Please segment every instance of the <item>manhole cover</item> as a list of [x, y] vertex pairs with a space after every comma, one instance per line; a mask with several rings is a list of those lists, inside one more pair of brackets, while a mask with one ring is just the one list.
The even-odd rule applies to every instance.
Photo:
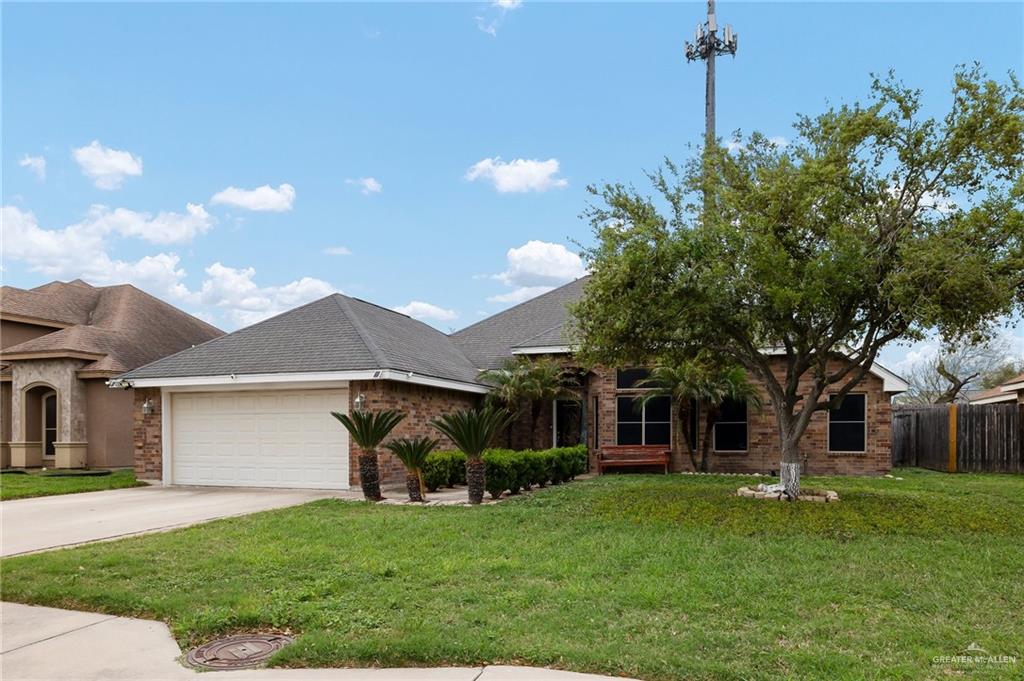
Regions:
[[210, 669], [236, 669], [256, 666], [267, 660], [275, 652], [292, 642], [292, 638], [281, 635], [269, 635], [247, 634], [233, 636], [209, 642], [190, 651], [187, 656], [187, 662], [192, 666]]

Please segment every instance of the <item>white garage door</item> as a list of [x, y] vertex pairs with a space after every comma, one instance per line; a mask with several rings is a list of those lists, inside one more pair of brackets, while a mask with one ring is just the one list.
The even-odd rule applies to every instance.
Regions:
[[171, 397], [172, 471], [174, 484], [306, 488], [348, 489], [348, 434], [339, 422], [330, 415], [330, 411], [347, 412], [348, 398], [347, 389], [333, 390], [295, 390], [177, 393]]

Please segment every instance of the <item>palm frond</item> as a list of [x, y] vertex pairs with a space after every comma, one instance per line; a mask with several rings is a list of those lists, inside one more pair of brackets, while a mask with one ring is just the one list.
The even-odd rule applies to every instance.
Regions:
[[439, 444], [439, 440], [426, 437], [419, 437], [415, 438], [403, 438], [389, 442], [385, 445], [403, 464], [410, 471], [416, 473], [422, 468], [428, 456]]
[[372, 450], [377, 448], [380, 444], [405, 417], [400, 411], [388, 409], [377, 412], [369, 411], [355, 411], [350, 414], [345, 414], [338, 412], [331, 412], [332, 416], [342, 423], [358, 446], [365, 450]]
[[443, 415], [431, 422], [432, 426], [444, 435], [469, 458], [477, 458], [490, 446], [496, 434], [508, 426], [513, 416], [505, 409], [498, 409], [488, 406], [481, 409], [463, 410]]

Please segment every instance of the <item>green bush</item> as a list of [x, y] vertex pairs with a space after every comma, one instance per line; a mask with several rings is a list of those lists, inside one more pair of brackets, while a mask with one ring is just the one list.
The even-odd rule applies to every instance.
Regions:
[[529, 484], [544, 487], [550, 479], [549, 470], [549, 457], [546, 452], [540, 451], [530, 450], [523, 452], [526, 461], [529, 474]]
[[[559, 484], [587, 471], [587, 448], [582, 446], [541, 450], [530, 450], [490, 449], [484, 452], [486, 491], [495, 499], [505, 493], [516, 494], [522, 489], [528, 489], [532, 486], [544, 486], [549, 483]], [[443, 486], [466, 485], [465, 456], [462, 452], [453, 450], [441, 450], [430, 453], [423, 467], [424, 482], [429, 492], [435, 492]]]
[[447, 486], [464, 485], [466, 481], [466, 474], [465, 467], [466, 457], [462, 452], [453, 450], [440, 450], [433, 452], [429, 455], [423, 468], [424, 481], [429, 492], [436, 492], [440, 487]]
[[518, 451], [503, 449], [493, 449], [485, 451], [483, 457], [485, 464], [485, 489], [493, 498], [497, 498], [507, 491], [511, 494], [516, 494], [521, 489], [528, 489], [533, 485], [543, 486], [549, 482], [557, 484], [567, 481], [587, 470], [587, 448], [582, 446], [559, 448], [539, 451], [529, 450]]

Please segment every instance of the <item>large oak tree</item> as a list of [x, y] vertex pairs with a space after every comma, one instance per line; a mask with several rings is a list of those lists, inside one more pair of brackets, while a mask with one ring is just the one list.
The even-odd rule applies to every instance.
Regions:
[[[742, 365], [765, 387], [776, 417], [784, 482], [791, 494], [799, 491], [798, 443], [814, 413], [837, 403], [869, 370], [883, 345], [917, 339], [934, 330], [946, 341], [979, 341], [1024, 302], [1024, 92], [1013, 73], [1000, 83], [976, 67], [956, 71], [948, 112], [938, 119], [922, 115], [921, 94], [893, 78], [874, 79], [868, 103], [834, 106], [816, 117], [800, 116], [795, 123], [796, 139], [784, 147], [755, 132], [730, 149], [707, 145], [684, 164], [667, 163], [650, 177], [656, 192], [651, 196], [619, 183], [590, 188], [598, 199], [585, 212], [594, 227], [597, 245], [585, 252], [593, 276], [575, 310], [582, 358], [608, 364], [661, 361], [707, 348]], [[776, 376], [768, 351], [781, 361], [785, 371]], [[849, 358], [845, 363], [828, 362], [839, 353]]]

